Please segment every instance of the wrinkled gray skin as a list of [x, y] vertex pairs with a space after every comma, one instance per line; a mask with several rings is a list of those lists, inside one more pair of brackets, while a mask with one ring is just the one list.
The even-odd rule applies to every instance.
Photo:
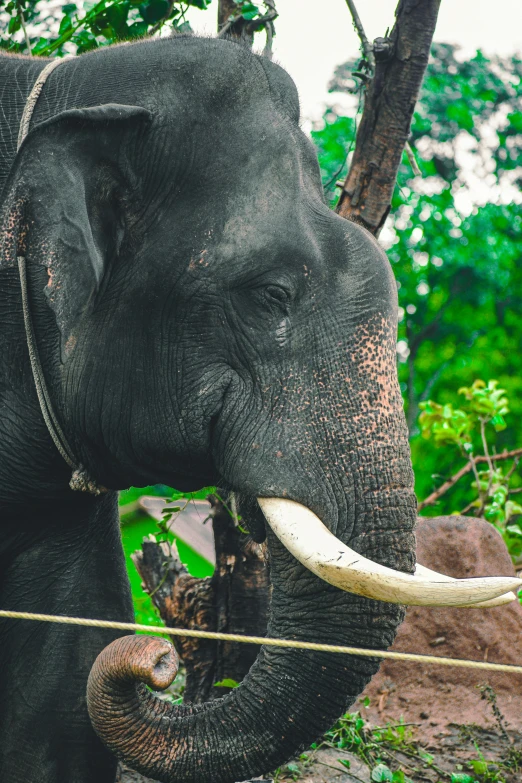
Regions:
[[[16, 254], [27, 256], [35, 328], [49, 386], [62, 426], [77, 455], [99, 482], [112, 490], [161, 481], [187, 491], [214, 483], [236, 490], [257, 538], [265, 534], [255, 496], [290, 497], [313, 510], [346, 544], [376, 561], [410, 573], [413, 569], [415, 503], [405, 427], [395, 371], [396, 289], [386, 258], [370, 234], [333, 214], [324, 203], [315, 153], [298, 126], [298, 97], [285, 71], [229, 41], [180, 38], [110, 48], [66, 62], [51, 74], [36, 108], [29, 137], [15, 158], [16, 135], [24, 103], [43, 61], [0, 56], [2, 219], [0, 327], [0, 606], [19, 609], [131, 620], [132, 611], [118, 531], [115, 492], [94, 499], [68, 490], [69, 471], [48, 437], [36, 399], [23, 332]], [[245, 682], [223, 699], [195, 708], [162, 707], [160, 719], [150, 691], [111, 682], [101, 713], [118, 717], [109, 745], [147, 775], [167, 781], [230, 783], [271, 770], [321, 733], [351, 704], [377, 667], [377, 662], [345, 656], [264, 648]], [[94, 734], [85, 707], [85, 681], [95, 657], [117, 632], [3, 621], [0, 627], [0, 778], [11, 783], [110, 783], [117, 763]], [[307, 571], [268, 534], [273, 595], [269, 635], [383, 649], [391, 643], [403, 613], [399, 607], [353, 596], [326, 585]]]

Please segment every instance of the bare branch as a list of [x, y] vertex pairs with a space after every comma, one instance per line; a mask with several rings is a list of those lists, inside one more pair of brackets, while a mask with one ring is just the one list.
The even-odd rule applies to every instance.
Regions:
[[413, 173], [416, 176], [423, 176], [418, 165], [415, 155], [411, 146], [408, 141], [405, 146], [405, 151]]
[[27, 50], [29, 55], [33, 57], [30, 41], [27, 30], [25, 18], [22, 8], [20, 0], [18, 0], [17, 4], [21, 25], [24, 35]]
[[264, 4], [268, 10], [266, 14], [255, 19], [249, 20], [244, 18], [242, 14], [238, 12], [238, 6], [231, 0], [220, 0], [218, 11], [218, 39], [229, 36], [233, 38], [246, 41], [252, 46], [254, 33], [266, 29], [267, 39], [264, 52], [271, 59], [273, 37], [275, 32], [273, 22], [278, 16], [274, 0], [264, 0]]
[[373, 73], [375, 69], [375, 59], [373, 50], [373, 46], [369, 41], [366, 35], [355, 5], [354, 0], [346, 0], [346, 2], [350, 11], [355, 29], [360, 39], [364, 55]]

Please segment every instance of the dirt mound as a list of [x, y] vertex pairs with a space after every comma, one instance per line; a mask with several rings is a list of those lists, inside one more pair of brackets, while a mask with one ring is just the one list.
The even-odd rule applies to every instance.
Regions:
[[[499, 707], [510, 729], [522, 734], [522, 676], [406, 662], [385, 661], [363, 695], [371, 698], [370, 708], [361, 708], [362, 714], [375, 724], [400, 718], [419, 725], [419, 737], [428, 742], [445, 734], [449, 724], [475, 724], [486, 729], [494, 728], [495, 722], [491, 704], [481, 696], [480, 686], [487, 684], [494, 690]], [[520, 665], [522, 661], [522, 607], [517, 601], [509, 605], [490, 609], [410, 607], [392, 650]], [[427, 567], [454, 577], [516, 574], [502, 538], [490, 524], [482, 520], [456, 516], [419, 519], [417, 531], [417, 555], [419, 562]]]

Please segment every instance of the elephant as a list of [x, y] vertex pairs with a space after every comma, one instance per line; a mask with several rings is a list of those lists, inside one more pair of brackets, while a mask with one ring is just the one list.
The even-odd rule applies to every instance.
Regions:
[[[47, 60], [11, 55], [0, 56], [1, 133], [0, 468], [1, 544], [0, 608], [133, 622], [133, 610], [119, 532], [117, 490], [160, 482], [187, 492], [215, 484], [235, 494], [256, 541], [267, 540], [272, 590], [269, 636], [382, 650], [392, 643], [406, 602], [434, 602], [428, 572], [414, 577], [416, 505], [406, 429], [396, 374], [397, 292], [387, 257], [367, 230], [334, 214], [325, 203], [315, 151], [299, 125], [299, 99], [293, 82], [280, 66], [232, 41], [181, 36], [104, 47], [64, 62], [50, 74], [34, 107], [28, 135], [17, 152], [18, 129], [28, 96]], [[157, 698], [146, 686], [163, 687], [175, 668], [175, 656], [166, 640], [109, 630], [18, 620], [0, 622], [0, 779], [10, 783], [112, 783], [118, 758], [153, 779], [191, 783], [231, 783], [269, 771], [319, 736], [354, 701], [378, 667], [379, 659], [264, 646], [244, 682], [223, 698], [201, 705], [174, 706]], [[53, 441], [36, 388], [26, 336], [17, 261], [25, 258], [29, 306], [43, 377], [60, 428], [98, 493], [72, 491], [69, 466]]]

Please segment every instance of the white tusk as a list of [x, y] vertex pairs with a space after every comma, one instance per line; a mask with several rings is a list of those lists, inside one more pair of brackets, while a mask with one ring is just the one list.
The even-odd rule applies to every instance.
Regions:
[[[514, 592], [508, 592], [496, 598], [471, 604], [468, 605], [477, 608], [487, 608], [504, 605], [513, 602], [517, 597]], [[455, 582], [457, 579], [439, 573], [417, 563], [415, 571], [415, 576], [424, 579], [433, 579], [434, 577], [440, 580]], [[459, 605], [464, 607], [464, 604]]]
[[522, 587], [522, 580], [514, 577], [487, 577], [456, 580], [421, 567], [421, 575], [411, 575], [385, 567], [364, 557], [348, 547], [333, 535], [310, 509], [290, 500], [279, 498], [258, 498], [258, 502], [270, 527], [289, 551], [307, 568], [323, 580], [345, 591], [386, 602], [410, 605], [441, 606], [475, 606]]

